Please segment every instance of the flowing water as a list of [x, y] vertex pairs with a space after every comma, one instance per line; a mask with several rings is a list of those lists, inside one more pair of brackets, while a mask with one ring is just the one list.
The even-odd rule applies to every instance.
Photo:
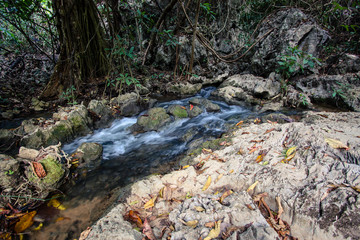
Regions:
[[[64, 204], [68, 209], [55, 214], [60, 217], [61, 221], [51, 220], [43, 230], [33, 236], [34, 239], [42, 238], [55, 239], [77, 238], [80, 231], [91, 225], [115, 199], [112, 194], [114, 189], [135, 181], [141, 177], [151, 174], [159, 173], [163, 174], [171, 170], [179, 156], [186, 152], [194, 141], [203, 141], [219, 137], [226, 131], [228, 126], [233, 125], [239, 121], [248, 117], [252, 111], [239, 106], [228, 105], [223, 102], [213, 101], [221, 107], [221, 111], [214, 113], [205, 112], [194, 118], [188, 118], [176, 120], [157, 132], [153, 131], [134, 135], [130, 132], [129, 127], [136, 123], [136, 117], [118, 119], [108, 128], [96, 130], [93, 134], [78, 138], [73, 142], [64, 146], [64, 150], [69, 153], [73, 152], [82, 142], [96, 142], [103, 145], [103, 161], [100, 167], [88, 172], [84, 172], [77, 182], [66, 193], [67, 197]], [[167, 108], [171, 105], [176, 104], [188, 106], [190, 97], [185, 99], [160, 103], [156, 106]], [[215, 88], [208, 88], [201, 91], [196, 97], [208, 98]]]

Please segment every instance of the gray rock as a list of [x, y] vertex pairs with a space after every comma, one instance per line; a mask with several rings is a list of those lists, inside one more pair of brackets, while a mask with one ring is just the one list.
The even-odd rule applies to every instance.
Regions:
[[342, 74], [351, 73], [355, 73], [360, 71], [360, 57], [352, 54], [345, 54], [341, 55], [330, 56], [328, 60], [327, 59], [328, 69], [329, 67], [328, 73], [332, 75]]
[[168, 84], [166, 88], [168, 93], [174, 94], [180, 96], [188, 96], [193, 95], [200, 91], [202, 87], [202, 84], [198, 83], [198, 84], [185, 83], [187, 84], [179, 83], [177, 84]]
[[269, 19], [263, 22], [260, 26], [258, 35], [255, 38], [263, 36], [270, 31], [272, 31], [257, 44], [251, 59], [252, 66], [251, 67], [253, 72], [262, 76], [274, 71], [277, 67], [277, 62], [282, 55], [286, 55], [289, 46], [292, 47], [298, 46], [300, 50], [306, 53], [311, 54], [314, 56], [319, 56], [318, 52], [326, 41], [330, 38], [327, 32], [319, 27], [316, 22], [301, 11], [301, 10], [292, 8], [290, 9], [282, 10], [267, 18]]
[[191, 111], [190, 108], [191, 107], [187, 107], [188, 116], [191, 118], [192, 118], [196, 117], [202, 113], [203, 113], [203, 111], [200, 107], [196, 106], [194, 106]]
[[0, 129], [0, 142], [1, 142], [0, 146], [0, 150], [3, 151], [9, 148], [14, 143], [15, 137], [14, 131], [9, 129]]
[[187, 118], [188, 116], [188, 114], [186, 108], [182, 106], [178, 105], [172, 105], [167, 109], [167, 113], [168, 113], [175, 117], [176, 118]]
[[290, 86], [287, 87], [287, 92], [286, 97], [284, 101], [284, 105], [289, 107], [298, 108], [298, 107], [303, 108], [307, 108], [312, 107], [312, 104], [310, 99], [308, 95], [305, 93], [297, 91], [294, 87], [290, 85]]
[[97, 143], [87, 143], [87, 142], [81, 144], [74, 154], [75, 154], [74, 158], [78, 158], [79, 160], [79, 167], [94, 168], [100, 166], [102, 160], [103, 146]]
[[141, 126], [144, 131], [156, 131], [160, 129], [160, 128], [164, 126], [171, 121], [170, 115], [167, 114], [165, 109], [163, 108], [150, 108], [146, 115], [143, 115], [139, 117], [136, 124], [140, 126]]
[[21, 163], [10, 156], [2, 154], [0, 154], [0, 185], [3, 190], [6, 190], [11, 189], [16, 187], [18, 183], [18, 176], [20, 171], [19, 168]]
[[299, 79], [296, 83], [296, 88], [300, 90], [310, 98], [313, 103], [320, 102], [330, 104], [336, 106], [341, 106], [349, 108], [351, 110], [360, 111], [360, 82], [358, 76], [360, 72], [356, 74], [354, 73], [350, 73], [343, 75], [313, 75]]
[[205, 108], [207, 112], [215, 112], [220, 111], [220, 106], [207, 99], [203, 98], [193, 98], [188, 101], [195, 106], [199, 106]]
[[95, 126], [96, 128], [108, 126], [110, 123], [114, 118], [112, 114], [112, 112], [109, 106], [108, 106], [101, 101], [95, 100], [91, 100], [87, 108], [89, 111], [90, 112], [96, 114], [99, 120], [95, 122]]

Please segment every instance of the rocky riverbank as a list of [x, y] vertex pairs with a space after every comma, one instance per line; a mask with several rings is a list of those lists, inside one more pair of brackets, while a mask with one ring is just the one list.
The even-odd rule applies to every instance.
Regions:
[[[351, 113], [308, 112], [301, 122], [284, 123], [268, 122], [234, 126], [232, 139], [223, 150], [214, 151], [203, 149], [203, 153], [193, 159], [192, 165], [162, 176], [151, 176], [128, 187], [128, 192], [120, 197], [121, 203], [116, 204], [98, 221], [84, 233], [88, 239], [142, 239], [146, 236], [153, 239], [197, 239], [207, 237], [210, 232], [216, 230], [219, 237], [234, 239], [275, 239], [278, 235], [287, 236], [291, 239], [358, 239], [360, 235], [359, 222], [360, 216], [358, 195], [360, 190], [359, 174], [360, 134], [360, 113]], [[144, 227], [143, 234], [134, 229], [139, 226]], [[219, 224], [218, 229], [213, 223]]]

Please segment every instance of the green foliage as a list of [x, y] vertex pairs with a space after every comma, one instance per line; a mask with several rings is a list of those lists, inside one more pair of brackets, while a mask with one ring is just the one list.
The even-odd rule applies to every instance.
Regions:
[[5, 170], [5, 175], [13, 175], [14, 173], [14, 171], [10, 170], [6, 171]]
[[321, 66], [320, 60], [319, 59], [312, 56], [312, 54], [307, 54], [297, 48], [299, 47], [289, 47], [288, 49], [288, 53], [285, 55], [281, 56], [279, 62], [278, 60], [278, 65], [277, 72], [281, 74], [283, 79], [289, 79], [290, 77], [295, 75], [300, 69], [303, 73], [306, 68], [311, 69], [313, 69], [316, 65]]
[[203, 10], [204, 11], [206, 15], [208, 20], [215, 20], [215, 17], [216, 13], [211, 10], [211, 4], [209, 3], [200, 3], [201, 10], [202, 8]]
[[161, 40], [164, 41], [166, 46], [169, 46], [174, 49], [176, 48], [176, 46], [180, 44], [177, 40], [173, 33], [173, 30], [164, 30], [158, 33], [158, 34]]
[[341, 83], [340, 82], [336, 82], [338, 86], [339, 87], [334, 88], [333, 86], [332, 90], [333, 89], [332, 97], [335, 98], [339, 98], [344, 100], [348, 98], [346, 97], [345, 93], [350, 87], [350, 85]]
[[73, 84], [71, 87], [67, 88], [67, 90], [61, 94], [61, 98], [66, 100], [68, 105], [74, 105], [78, 104], [76, 100], [75, 91], [76, 93], [76, 89]]
[[300, 96], [302, 99], [302, 105], [304, 106], [308, 106], [309, 105], [309, 101], [308, 103], [306, 96], [301, 93], [300, 92]]

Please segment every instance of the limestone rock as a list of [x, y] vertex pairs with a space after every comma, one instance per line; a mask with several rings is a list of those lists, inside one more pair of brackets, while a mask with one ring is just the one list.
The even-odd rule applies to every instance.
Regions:
[[188, 96], [193, 95], [200, 91], [202, 87], [202, 84], [198, 83], [198, 84], [185, 83], [187, 84], [179, 83], [177, 84], [169, 84], [167, 85], [167, 89], [168, 93], [174, 94], [180, 96]]
[[195, 106], [203, 107], [205, 108], [207, 112], [215, 112], [220, 111], [220, 106], [207, 99], [203, 98], [193, 98], [188, 101]]
[[14, 188], [17, 186], [18, 180], [18, 176], [19, 172], [20, 162], [16, 160], [10, 156], [2, 154], [0, 154], [0, 187], [5, 190], [5, 189]]
[[95, 122], [95, 126], [96, 128], [108, 126], [113, 119], [114, 119], [110, 107], [106, 105], [103, 101], [95, 100], [91, 100], [87, 108], [88, 109], [90, 113], [92, 113], [96, 114], [96, 115], [99, 120]]
[[9, 129], [0, 129], [0, 142], [1, 142], [0, 146], [0, 150], [2, 151], [8, 149], [13, 144], [15, 137], [14, 131]]
[[91, 143], [85, 142], [87, 143], [82, 143], [79, 147], [75, 152], [74, 158], [78, 158], [79, 160], [79, 167], [95, 168], [99, 166], [101, 164], [102, 158], [103, 149], [102, 145], [101, 145], [97, 143]]

